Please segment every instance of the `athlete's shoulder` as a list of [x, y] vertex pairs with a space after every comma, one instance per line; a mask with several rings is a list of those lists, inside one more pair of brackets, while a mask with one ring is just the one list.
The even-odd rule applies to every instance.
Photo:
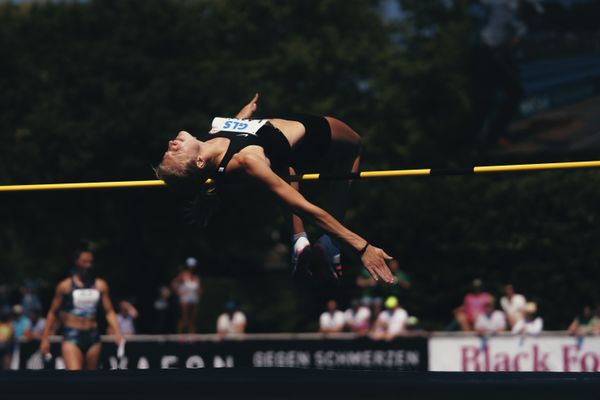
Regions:
[[67, 277], [58, 283], [56, 287], [56, 292], [62, 294], [66, 293], [70, 291], [72, 282], [72, 278], [71, 277]]
[[248, 149], [247, 151], [243, 151], [236, 154], [236, 159], [242, 167], [246, 172], [251, 172], [261, 168], [268, 167], [268, 163], [264, 154], [264, 152], [256, 151], [252, 149]]
[[96, 278], [95, 283], [96, 288], [101, 291], [107, 291], [108, 289], [108, 285], [107, 281], [101, 278]]

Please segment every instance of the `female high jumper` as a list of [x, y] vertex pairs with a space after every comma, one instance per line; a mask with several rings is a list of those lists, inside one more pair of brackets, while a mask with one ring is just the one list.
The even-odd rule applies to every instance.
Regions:
[[292, 258], [295, 271], [306, 267], [310, 260], [311, 246], [305, 231], [303, 220], [310, 220], [327, 233], [319, 238], [314, 248], [319, 248], [326, 258], [332, 273], [336, 278], [341, 276], [340, 254], [338, 241], [344, 242], [359, 254], [363, 265], [375, 279], [393, 283], [394, 279], [386, 264], [392, 257], [357, 234], [351, 231], [339, 222], [343, 218], [349, 183], [342, 182], [343, 188], [338, 184], [336, 190], [337, 204], [330, 213], [310, 202], [301, 194], [299, 183], [288, 183], [282, 176], [309, 173], [358, 173], [361, 149], [361, 137], [345, 123], [335, 118], [299, 114], [266, 119], [250, 119], [257, 107], [258, 93], [234, 118], [215, 118], [208, 133], [196, 137], [182, 130], [174, 139], [169, 141], [161, 163], [156, 169], [156, 175], [171, 187], [183, 191], [201, 187], [208, 178], [220, 182], [231, 178], [253, 180], [259, 182], [283, 201], [293, 211], [293, 247]]

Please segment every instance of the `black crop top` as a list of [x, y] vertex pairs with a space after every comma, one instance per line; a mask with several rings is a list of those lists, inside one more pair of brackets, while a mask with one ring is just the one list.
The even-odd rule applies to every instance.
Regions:
[[216, 138], [226, 138], [230, 140], [229, 146], [217, 170], [215, 177], [222, 175], [225, 171], [228, 164], [231, 161], [232, 157], [244, 148], [251, 145], [257, 145], [263, 148], [266, 156], [270, 161], [272, 169], [277, 173], [287, 174], [287, 169], [290, 164], [291, 148], [287, 139], [281, 131], [268, 122], [257, 130], [255, 134], [249, 133], [242, 133], [226, 131], [219, 131], [215, 133], [208, 133], [198, 137], [198, 140], [207, 141]]
[[82, 287], [77, 286], [73, 277], [71, 279], [71, 288], [69, 292], [63, 296], [62, 309], [63, 310], [78, 317], [93, 319], [95, 318], [99, 308], [101, 300], [101, 292], [96, 288], [95, 278], [93, 283]]

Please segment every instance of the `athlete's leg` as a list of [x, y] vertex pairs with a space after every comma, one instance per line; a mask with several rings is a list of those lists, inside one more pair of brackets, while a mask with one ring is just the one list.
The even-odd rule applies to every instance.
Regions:
[[88, 350], [85, 356], [85, 366], [87, 370], [93, 370], [97, 369], [100, 356], [101, 352], [101, 343], [99, 342], [92, 345]]
[[65, 368], [68, 370], [81, 370], [83, 367], [83, 355], [81, 351], [78, 346], [74, 342], [64, 340], [62, 344], [62, 353], [63, 359], [65, 363]]
[[0, 370], [9, 370], [10, 368], [11, 360], [10, 351], [7, 349], [3, 349], [0, 353]]
[[187, 322], [188, 306], [185, 302], [180, 302], [180, 318], [178, 324], [178, 333], [184, 333], [187, 328]]
[[[292, 230], [294, 235], [302, 233], [306, 232], [305, 231], [304, 223], [303, 222], [299, 216], [295, 214], [292, 214]], [[300, 191], [300, 182], [291, 182], [290, 184], [296, 191]], [[298, 173], [297, 172], [293, 167], [289, 167], [289, 174], [291, 175], [295, 175]]]
[[[362, 144], [360, 135], [353, 130], [350, 126], [336, 118], [326, 117], [331, 129], [331, 143], [326, 162], [323, 167], [327, 170], [323, 173], [338, 174], [357, 173], [359, 170]], [[332, 215], [341, 221], [344, 219], [349, 203], [349, 193], [351, 181], [338, 180], [331, 182], [329, 186], [330, 194], [330, 206]]]
[[[294, 279], [306, 279], [312, 277], [312, 273], [310, 269], [311, 253], [310, 242], [306, 233], [303, 221], [297, 214], [292, 213], [292, 246], [291, 251], [292, 255], [291, 259], [292, 263], [292, 275]], [[301, 182], [291, 182], [290, 184], [295, 190], [300, 191]], [[299, 172], [294, 168], [289, 166], [289, 175], [295, 175]]]
[[191, 303], [189, 306], [189, 313], [190, 311], [189, 320], [189, 333], [196, 333], [196, 326], [198, 311], [198, 304], [196, 301], [195, 303]]
[[[355, 173], [359, 171], [361, 152], [361, 137], [345, 123], [335, 118], [326, 117], [331, 129], [331, 143], [321, 170], [322, 174], [344, 175], [350, 173]], [[325, 208], [339, 221], [343, 221], [349, 204], [351, 180], [333, 180], [329, 182], [329, 197]], [[341, 258], [339, 244], [336, 239], [324, 233], [317, 242], [317, 247], [327, 259], [334, 277], [340, 279], [342, 274]]]

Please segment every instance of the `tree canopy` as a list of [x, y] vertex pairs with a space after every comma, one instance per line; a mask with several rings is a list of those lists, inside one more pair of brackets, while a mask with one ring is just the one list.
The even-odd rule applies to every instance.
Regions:
[[[203, 132], [214, 115], [233, 115], [256, 91], [261, 93], [258, 115], [266, 117], [289, 111], [334, 115], [346, 121], [364, 136], [366, 147], [363, 169], [467, 165], [473, 163], [467, 131], [470, 108], [468, 65], [469, 22], [466, 1], [457, 1], [450, 10], [416, 1], [402, 2], [411, 19], [383, 21], [374, 0], [245, 1], [229, 0], [167, 1], [104, 0], [100, 1], [18, 5], [0, 4], [0, 183], [5, 184], [109, 180], [151, 179], [169, 137], [178, 131]], [[564, 328], [582, 300], [595, 301], [599, 234], [595, 229], [600, 179], [595, 171], [470, 178], [399, 179], [355, 183], [348, 225], [394, 254], [416, 282], [404, 306], [422, 319], [427, 327], [440, 328], [449, 320], [451, 308], [459, 303], [472, 278], [481, 275], [495, 294], [507, 279], [538, 302], [550, 328]], [[307, 330], [328, 291], [306, 294], [291, 290], [287, 271], [264, 269], [265, 255], [290, 236], [289, 215], [268, 195], [257, 190], [228, 200], [210, 223], [210, 233], [195, 225], [185, 225], [178, 211], [179, 205], [165, 189], [138, 189], [58, 193], [4, 193], [0, 210], [0, 265], [2, 281], [15, 283], [29, 275], [55, 281], [70, 268], [70, 254], [81, 238], [89, 238], [98, 249], [100, 274], [109, 278], [115, 296], [136, 296], [141, 304], [150, 305], [158, 285], [168, 282], [179, 262], [189, 255], [198, 256], [208, 283], [202, 330], [213, 330], [212, 318], [229, 296], [237, 297], [254, 318], [254, 330]], [[351, 273], [346, 285], [334, 292], [346, 299], [353, 295]], [[355, 274], [360, 265], [348, 254], [348, 266]]]

